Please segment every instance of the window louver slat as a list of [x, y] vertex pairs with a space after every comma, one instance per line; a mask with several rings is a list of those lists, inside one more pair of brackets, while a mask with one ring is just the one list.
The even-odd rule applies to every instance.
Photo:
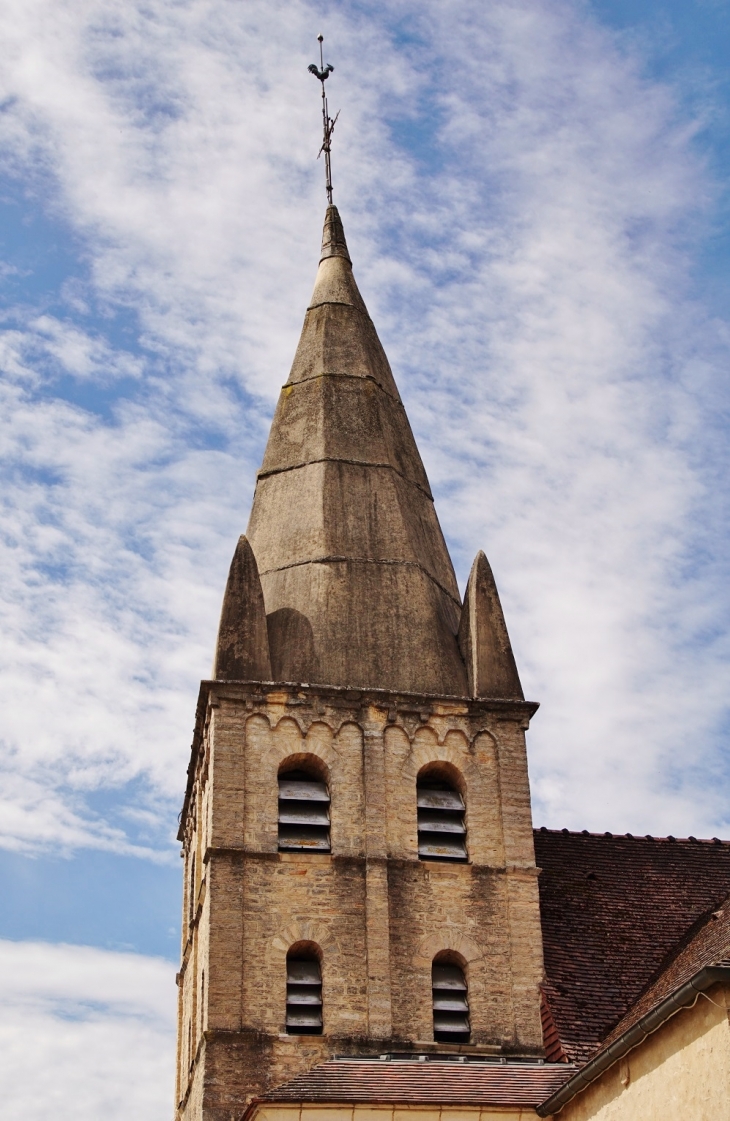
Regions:
[[459, 966], [444, 964], [445, 965], [437, 964], [432, 967], [432, 976], [433, 988], [441, 990], [444, 989], [461, 991], [466, 992], [467, 988], [463, 972]]
[[463, 841], [457, 840], [441, 839], [429, 836], [420, 836], [419, 841], [419, 856], [427, 858], [457, 860], [466, 860], [468, 855]]
[[284, 801], [279, 810], [279, 821], [283, 823], [312, 825], [329, 827], [329, 816], [326, 808], [315, 806]]
[[433, 1001], [433, 1005], [434, 1011], [451, 1012], [464, 1012], [468, 1013], [468, 1004], [465, 999], [452, 999], [441, 998], [434, 996]]
[[291, 958], [287, 960], [287, 984], [294, 985], [317, 985], [321, 984], [321, 974], [318, 962], [312, 959], [297, 959]]
[[419, 786], [417, 794], [417, 807], [427, 809], [442, 809], [463, 812], [465, 808], [462, 797], [457, 791], [445, 789], [438, 789]]
[[330, 852], [330, 844], [328, 835], [326, 831], [318, 828], [308, 828], [303, 826], [282, 825], [279, 830], [279, 849], [285, 850], [319, 851]]
[[279, 781], [279, 798], [301, 801], [330, 803], [330, 798], [325, 784], [314, 780], [293, 780], [281, 777]]
[[469, 1033], [469, 1023], [468, 1016], [449, 1012], [439, 1012], [434, 1021], [436, 1030], [441, 1033]]
[[443, 811], [421, 810], [418, 815], [419, 825], [422, 831], [435, 832], [444, 832], [462, 834], [467, 833], [463, 821], [462, 814], [446, 815]]
[[[311, 1012], [301, 1009], [288, 1006], [287, 1019], [287, 1028], [290, 1033], [292, 1028], [312, 1028], [321, 1029], [322, 1025], [322, 1021], [321, 1012]], [[308, 1031], [307, 1034], [319, 1034], [319, 1032]]]
[[298, 987], [287, 993], [287, 1005], [304, 1006], [315, 1006], [320, 1009], [321, 1003], [321, 994], [318, 988], [316, 992], [308, 992], [302, 987]]

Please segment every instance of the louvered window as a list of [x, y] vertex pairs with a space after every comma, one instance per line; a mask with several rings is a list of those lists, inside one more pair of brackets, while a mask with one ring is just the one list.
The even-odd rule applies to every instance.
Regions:
[[307, 851], [330, 852], [330, 816], [329, 811], [330, 799], [326, 784], [314, 779], [303, 771], [290, 771], [279, 776], [279, 801], [278, 805], [279, 837], [279, 849], [283, 851]]
[[322, 1010], [322, 987], [320, 966], [318, 960], [287, 957], [286, 1031], [290, 1034], [321, 1034], [323, 1025]]
[[425, 779], [417, 783], [418, 850], [420, 859], [467, 860], [466, 829], [464, 821], [465, 807], [461, 794], [447, 783]]
[[463, 971], [459, 966], [451, 964], [433, 964], [432, 971], [432, 982], [434, 1038], [437, 1042], [468, 1043], [470, 1038], [470, 1025], [467, 987]]

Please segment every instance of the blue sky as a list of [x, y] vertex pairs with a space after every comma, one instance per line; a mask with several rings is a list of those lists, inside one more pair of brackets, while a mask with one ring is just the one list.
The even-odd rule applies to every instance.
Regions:
[[[4, 638], [0, 679], [0, 873], [7, 902], [0, 917], [0, 951], [8, 1012], [0, 1031], [13, 1045], [0, 1065], [0, 1085], [17, 1118], [67, 1117], [167, 1116], [171, 1098], [172, 993], [178, 934], [179, 856], [175, 838], [199, 679], [208, 675], [225, 575], [248, 509], [278, 389], [286, 378], [314, 277], [325, 200], [319, 163], [319, 89], [307, 73], [320, 29], [335, 70], [328, 94], [340, 116], [333, 151], [335, 188], [361, 288], [388, 352], [423, 455], [462, 587], [476, 549], [485, 548], [495, 570], [526, 693], [542, 703], [528, 740], [536, 824], [663, 834], [728, 835], [728, 491], [730, 171], [730, 3], [622, 3], [559, 0], [345, 3], [171, 0], [8, 0], [0, 18], [0, 209], [2, 514], [0, 596]], [[120, 995], [134, 975], [145, 978], [126, 1003]], [[83, 1081], [90, 1059], [103, 1078]]]

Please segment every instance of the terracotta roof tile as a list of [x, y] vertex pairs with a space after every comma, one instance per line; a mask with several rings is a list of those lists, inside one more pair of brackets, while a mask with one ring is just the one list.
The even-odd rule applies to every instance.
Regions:
[[544, 992], [541, 992], [541, 1022], [545, 1056], [548, 1062], [567, 1062], [567, 1057], [563, 1049], [557, 1029], [554, 1022], [548, 1001]]
[[705, 967], [711, 965], [730, 965], [730, 897], [716, 912], [702, 922], [698, 931], [693, 930], [693, 936], [683, 944], [662, 969], [658, 977], [647, 988], [602, 1044], [602, 1048], [610, 1044]]
[[546, 977], [544, 990], [563, 1050], [571, 1060], [586, 1060], [626, 1014], [699, 922], [704, 922], [730, 893], [730, 842], [644, 838], [537, 829], [535, 835], [537, 864], [542, 870], [539, 880]]
[[264, 1096], [263, 1101], [352, 1102], [362, 1101], [373, 1102], [423, 1103], [535, 1106], [554, 1093], [577, 1069], [567, 1064], [507, 1064], [483, 1062], [396, 1060], [381, 1061], [377, 1060], [344, 1059], [325, 1062]]

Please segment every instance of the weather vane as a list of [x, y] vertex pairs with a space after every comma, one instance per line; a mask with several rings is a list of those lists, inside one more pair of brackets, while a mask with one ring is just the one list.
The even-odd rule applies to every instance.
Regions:
[[331, 170], [331, 139], [339, 114], [339, 110], [334, 119], [329, 117], [328, 103], [325, 91], [325, 81], [334, 70], [333, 66], [329, 63], [325, 66], [323, 59], [323, 37], [320, 33], [318, 40], [320, 47], [320, 66], [311, 63], [307, 69], [321, 82], [322, 92], [323, 142], [317, 158], [324, 152], [325, 158], [326, 188], [328, 203], [333, 204], [333, 194]]

